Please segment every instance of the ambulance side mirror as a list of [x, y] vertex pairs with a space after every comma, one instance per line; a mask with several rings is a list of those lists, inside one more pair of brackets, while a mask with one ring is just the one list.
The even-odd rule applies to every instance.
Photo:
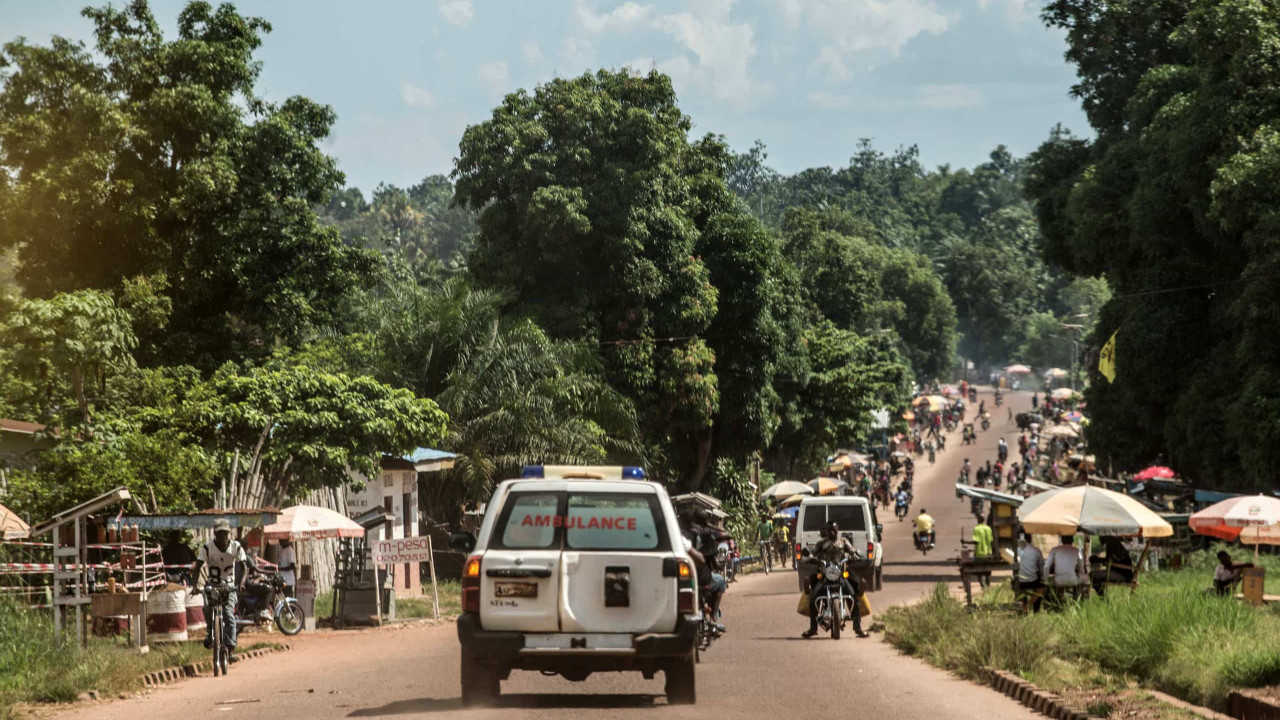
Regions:
[[476, 536], [472, 533], [468, 531], [457, 531], [450, 534], [449, 539], [449, 547], [453, 550], [465, 554], [469, 554], [475, 549], [477, 542]]

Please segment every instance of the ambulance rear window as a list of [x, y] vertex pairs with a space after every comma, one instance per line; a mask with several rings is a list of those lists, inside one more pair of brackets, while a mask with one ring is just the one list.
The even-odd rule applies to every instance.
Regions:
[[658, 550], [665, 534], [660, 532], [660, 514], [655, 495], [630, 495], [615, 493], [569, 494], [565, 544], [568, 549], [581, 550]]

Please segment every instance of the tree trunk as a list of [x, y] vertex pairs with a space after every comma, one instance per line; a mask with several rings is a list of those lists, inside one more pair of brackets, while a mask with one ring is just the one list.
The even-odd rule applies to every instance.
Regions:
[[92, 421], [84, 385], [83, 369], [77, 368], [72, 371], [73, 387], [74, 393], [76, 397], [77, 404], [83, 423], [88, 424]]
[[709, 427], [697, 442], [695, 468], [689, 479], [688, 488], [690, 492], [700, 492], [708, 470], [712, 447], [712, 431]]

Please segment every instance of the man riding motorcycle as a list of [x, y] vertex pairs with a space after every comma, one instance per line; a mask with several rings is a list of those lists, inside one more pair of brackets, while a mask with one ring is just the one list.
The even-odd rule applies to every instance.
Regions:
[[936, 546], [936, 533], [934, 530], [934, 519], [928, 514], [926, 509], [921, 508], [920, 512], [915, 520], [916, 530], [916, 536], [927, 536], [929, 540], [929, 547], [932, 548]]
[[998, 442], [998, 459], [1002, 462], [1007, 461], [1009, 450], [1008, 445], [1004, 437], [1001, 437]]
[[698, 509], [686, 518], [688, 539], [690, 543], [689, 554], [696, 567], [701, 596], [706, 610], [710, 615], [718, 632], [723, 633], [725, 629], [724, 625], [718, 622], [720, 618], [720, 604], [727, 585], [722, 568], [715, 568], [715, 548], [719, 542], [730, 537], [727, 533], [709, 525], [704, 510]]
[[[830, 562], [840, 564], [847, 558], [852, 559], [858, 557], [858, 553], [848, 538], [841, 536], [836, 522], [831, 521], [821, 530], [822, 538], [813, 549], [811, 557], [819, 563]], [[826, 581], [822, 579], [813, 579], [809, 592], [809, 613], [810, 627], [801, 637], [807, 639], [816, 635], [818, 627], [817, 601]], [[850, 587], [854, 598], [861, 594], [860, 581], [856, 573], [849, 573], [849, 577], [844, 580]], [[855, 607], [851, 619], [857, 637], [865, 639], [869, 635], [862, 630], [860, 614]]]
[[900, 486], [895, 498], [895, 514], [901, 519], [905, 516], [909, 505], [910, 499], [907, 492]]

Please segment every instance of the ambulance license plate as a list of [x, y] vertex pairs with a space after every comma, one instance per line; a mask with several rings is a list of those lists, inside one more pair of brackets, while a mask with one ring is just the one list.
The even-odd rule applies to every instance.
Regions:
[[526, 582], [496, 582], [494, 585], [494, 594], [496, 598], [537, 598], [537, 584]]

